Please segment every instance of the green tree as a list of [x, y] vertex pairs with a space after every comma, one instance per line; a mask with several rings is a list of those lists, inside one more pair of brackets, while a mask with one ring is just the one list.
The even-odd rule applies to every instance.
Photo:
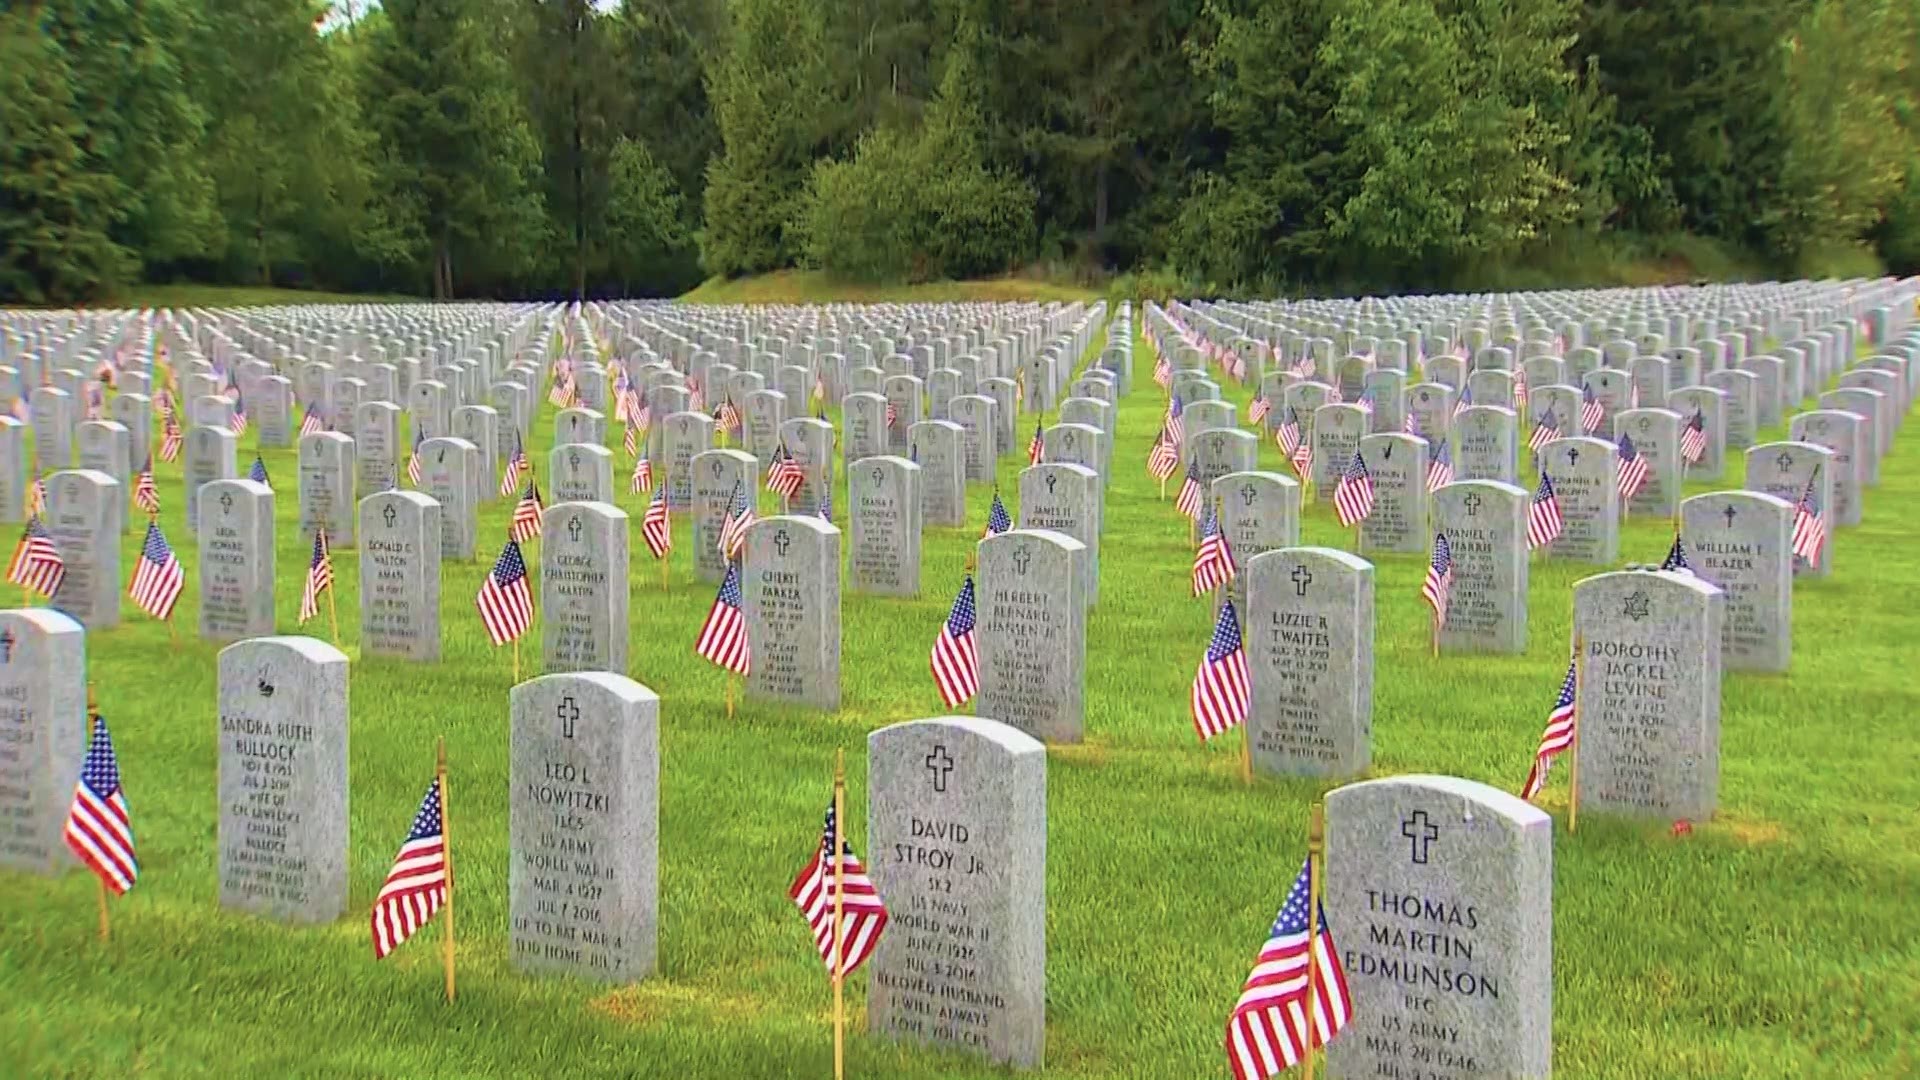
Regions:
[[119, 179], [88, 150], [88, 133], [76, 105], [71, 68], [59, 43], [45, 32], [31, 8], [0, 13], [0, 299], [65, 303], [92, 299], [125, 282], [137, 265], [135, 253], [116, 243], [109, 233], [129, 202]]

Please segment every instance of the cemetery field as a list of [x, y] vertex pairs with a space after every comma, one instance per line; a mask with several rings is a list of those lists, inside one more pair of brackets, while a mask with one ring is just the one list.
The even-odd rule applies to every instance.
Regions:
[[[786, 887], [818, 845], [835, 750], [846, 750], [849, 838], [866, 854], [865, 735], [887, 723], [942, 714], [927, 662], [991, 499], [985, 484], [970, 490], [966, 529], [927, 528], [918, 599], [843, 594], [842, 710], [832, 716], [747, 701], [729, 719], [723, 674], [690, 651], [716, 587], [692, 574], [690, 525], [678, 517], [669, 581], [634, 537], [628, 674], [661, 695], [659, 972], [623, 989], [514, 974], [506, 944], [510, 653], [489, 646], [472, 601], [506, 531], [510, 499], [482, 508], [482, 561], [442, 566], [440, 664], [358, 658], [359, 554], [336, 550], [338, 623], [351, 668], [350, 915], [324, 928], [295, 929], [218, 908], [215, 649], [195, 634], [197, 552], [185, 525], [179, 464], [158, 466], [163, 525], [188, 570], [177, 641], [125, 603], [126, 625], [87, 635], [89, 677], [116, 740], [143, 868], [138, 887], [112, 905], [112, 941], [99, 942], [94, 877], [0, 876], [0, 1073], [33, 1076], [831, 1076], [829, 983]], [[1920, 440], [1895, 441], [1859, 526], [1838, 532], [1833, 577], [1796, 584], [1792, 673], [1725, 678], [1718, 815], [1687, 830], [1588, 816], [1566, 836], [1564, 762], [1542, 802], [1554, 815], [1554, 1069], [1558, 1077], [1891, 1077], [1920, 1073], [1920, 777], [1912, 601], [1920, 586]], [[1188, 688], [1214, 622], [1209, 604], [1189, 597], [1189, 528], [1142, 468], [1165, 402], [1140, 341], [1132, 392], [1122, 400], [1106, 502], [1098, 605], [1087, 615], [1086, 742], [1047, 748], [1047, 1076], [1227, 1077], [1223, 1024], [1304, 854], [1308, 809], [1334, 782], [1240, 778], [1240, 731], [1200, 745], [1189, 717]], [[1518, 789], [1567, 664], [1572, 583], [1604, 568], [1536, 560], [1531, 568], [1529, 645], [1523, 656], [1430, 658], [1423, 555], [1377, 555], [1373, 776], [1430, 771]], [[456, 875], [459, 1002], [443, 1002], [436, 927], [376, 963], [365, 917], [431, 777], [437, 736], [449, 753], [448, 821]], [[975, 1059], [895, 1046], [865, 1034], [866, 971], [849, 981], [849, 1077], [1003, 1077]], [[292, 451], [265, 453], [275, 490], [278, 628], [293, 634], [311, 538], [298, 533]], [[1622, 528], [1622, 562], [1659, 563], [1672, 537], [1670, 522], [1635, 518]], [[1302, 543], [1352, 547], [1324, 502], [1303, 514]], [[531, 447], [544, 488], [554, 409], [544, 405]], [[646, 496], [627, 494], [621, 453], [615, 482], [636, 532]], [[1000, 490], [1014, 503], [1019, 454], [1000, 463]], [[1361, 920], [1330, 910], [1333, 934], [1364, 938]], [[1724, 479], [1688, 491], [1739, 486], [1743, 455], [1732, 452]], [[1270, 439], [1260, 446], [1260, 468], [1285, 471]], [[123, 568], [137, 557], [138, 524], [122, 543]], [[537, 628], [521, 658], [530, 676], [539, 653]], [[330, 637], [326, 607], [305, 633]]]
[[783, 270], [734, 279], [713, 278], [681, 297], [685, 302], [721, 304], [752, 303], [798, 304], [803, 303], [861, 303], [992, 302], [1011, 301], [1058, 302], [1091, 301], [1096, 295], [1093, 289], [1023, 276], [961, 281], [939, 281], [908, 285], [863, 285], [834, 278], [820, 271]]

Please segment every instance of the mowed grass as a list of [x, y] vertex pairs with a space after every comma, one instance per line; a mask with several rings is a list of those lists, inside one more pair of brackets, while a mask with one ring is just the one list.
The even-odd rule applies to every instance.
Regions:
[[184, 283], [180, 284], [144, 284], [132, 287], [116, 301], [123, 306], [190, 308], [222, 308], [287, 305], [396, 303], [427, 303], [427, 299], [399, 294], [360, 294], [277, 287], [249, 286], [225, 286]]
[[[660, 968], [653, 978], [621, 988], [515, 975], [507, 960], [509, 654], [488, 647], [470, 604], [488, 563], [443, 567], [444, 661], [431, 665], [356, 658], [352, 671], [350, 911], [326, 928], [291, 929], [217, 907], [215, 648], [194, 638], [194, 595], [180, 605], [181, 644], [143, 617], [89, 639], [89, 672], [117, 737], [144, 867], [138, 888], [113, 904], [114, 940], [98, 943], [93, 880], [0, 874], [0, 1073], [25, 1076], [829, 1076], [829, 986], [785, 886], [815, 847], [835, 748], [848, 750], [850, 836], [865, 851], [865, 734], [887, 723], [941, 713], [925, 660], [990, 498], [984, 485], [971, 492], [968, 527], [927, 531], [922, 598], [844, 597], [842, 712], [831, 716], [749, 702], [728, 720], [721, 674], [689, 652], [715, 587], [691, 576], [686, 523], [678, 522], [670, 588], [633, 537], [630, 675], [661, 694]], [[1663, 823], [1586, 818], [1577, 837], [1562, 832], [1565, 769], [1555, 774], [1555, 1067], [1559, 1077], [1893, 1077], [1920, 1072], [1920, 776], [1912, 654], [1920, 443], [1909, 436], [1887, 462], [1862, 526], [1839, 533], [1835, 576], [1797, 585], [1793, 672], [1724, 680], [1721, 813], [1679, 839]], [[1189, 598], [1187, 529], [1141, 468], [1164, 402], [1140, 345], [1108, 492], [1101, 603], [1089, 620], [1086, 744], [1049, 750], [1047, 1074], [1070, 1077], [1223, 1077], [1222, 1023], [1304, 851], [1307, 810], [1329, 785], [1302, 780], [1239, 781], [1239, 734], [1199, 746], [1188, 718], [1187, 687], [1211, 626], [1206, 604]], [[1446, 772], [1516, 789], [1565, 666], [1571, 584], [1596, 567], [1535, 564], [1530, 645], [1525, 657], [1429, 659], [1421, 556], [1381, 557], [1377, 585], [1374, 773]], [[436, 928], [381, 963], [370, 955], [366, 913], [428, 781], [438, 735], [452, 759], [451, 819], [458, 874], [460, 1001], [442, 1003]], [[864, 1034], [867, 976], [851, 981], [851, 1077], [1003, 1076], [970, 1058], [897, 1047]], [[278, 487], [279, 627], [292, 634], [310, 538], [297, 534], [291, 455], [265, 455]], [[1664, 522], [1636, 520], [1624, 532], [1622, 561], [1658, 561], [1671, 538]], [[177, 467], [165, 467], [165, 525], [197, 582]], [[356, 651], [359, 576], [355, 553], [338, 553], [344, 641]], [[1338, 546], [1349, 540], [1322, 503], [1307, 514], [1305, 542]], [[497, 546], [510, 507], [488, 505], [482, 531]], [[1021, 461], [1008, 460], [999, 477], [1010, 501]], [[533, 445], [550, 445], [551, 408]], [[637, 525], [642, 500], [619, 496]], [[1261, 465], [1282, 467], [1269, 441]]]
[[821, 271], [783, 270], [736, 279], [712, 278], [680, 298], [683, 302], [709, 304], [892, 303], [1046, 301], [1074, 302], [1095, 299], [1094, 290], [1074, 285], [1021, 276], [961, 281], [940, 281], [909, 285], [868, 285], [838, 280]]

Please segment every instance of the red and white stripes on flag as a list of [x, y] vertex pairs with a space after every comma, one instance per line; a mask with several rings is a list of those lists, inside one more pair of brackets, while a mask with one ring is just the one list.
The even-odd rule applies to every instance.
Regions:
[[663, 485], [649, 502], [642, 519], [641, 530], [643, 539], [652, 555], [657, 559], [666, 558], [672, 549], [670, 516], [666, 501], [666, 491]]
[[1435, 627], [1444, 627], [1450, 599], [1450, 590], [1453, 579], [1453, 565], [1450, 544], [1443, 533], [1436, 533], [1433, 550], [1428, 571], [1421, 588], [1421, 596], [1433, 610]]
[[[1323, 1047], [1344, 1029], [1352, 1017], [1351, 996], [1335, 944], [1316, 899], [1310, 897], [1310, 864], [1303, 867], [1276, 918], [1227, 1024], [1225, 1046], [1236, 1080], [1268, 1080], [1302, 1061], [1309, 1049]], [[1309, 942], [1309, 905], [1317, 912]]]
[[1816, 485], [1821, 467], [1816, 465], [1800, 498], [1795, 507], [1791, 535], [1792, 554], [1811, 563], [1817, 563], [1827, 537], [1825, 515], [1819, 499]]
[[731, 672], [744, 676], [749, 674], [751, 666], [750, 650], [745, 623], [738, 562], [729, 562], [725, 577], [696, 640], [694, 650], [696, 654]]
[[318, 600], [322, 592], [331, 588], [334, 580], [332, 564], [324, 529], [316, 529], [309, 569], [305, 581], [298, 619], [298, 623], [303, 624], [317, 614]]
[[1578, 653], [1570, 659], [1563, 683], [1548, 717], [1533, 763], [1523, 784], [1520, 797], [1530, 802], [1544, 788], [1553, 759], [1573, 746], [1576, 738], [1577, 710], [1577, 673]]
[[1199, 530], [1199, 542], [1192, 565], [1192, 594], [1196, 597], [1212, 593], [1217, 588], [1235, 577], [1235, 568], [1228, 543], [1220, 527], [1213, 506], [1206, 506]]
[[477, 594], [476, 605], [491, 641], [496, 647], [516, 640], [529, 630], [533, 613], [533, 601], [525, 562], [518, 543], [510, 538]]
[[970, 574], [965, 579], [947, 618], [942, 625], [931, 651], [930, 662], [931, 672], [946, 708], [956, 708], [974, 697], [978, 690], [978, 662], [974, 634], [976, 622], [975, 586]]
[[1550, 480], [1542, 469], [1540, 480], [1529, 506], [1527, 528], [1529, 549], [1536, 549], [1552, 543], [1562, 534], [1564, 526], [1563, 519], [1555, 491]]
[[376, 958], [384, 958], [432, 918], [449, 897], [450, 873], [444, 830], [441, 783], [437, 776], [424, 798], [412, 826], [377, 897], [370, 918], [373, 945]]
[[1342, 527], [1351, 528], [1370, 517], [1374, 503], [1374, 486], [1361, 454], [1356, 450], [1352, 456], [1335, 489], [1334, 500], [1336, 514]]
[[1223, 603], [1207, 650], [1197, 669], [1191, 690], [1192, 715], [1198, 737], [1204, 742], [1244, 722], [1250, 712], [1251, 702], [1250, 674], [1240, 628], [1233, 604], [1229, 598]]
[[111, 739], [104, 717], [95, 715], [87, 752], [64, 829], [64, 841], [78, 859], [97, 875], [109, 890], [122, 896], [133, 886], [139, 872], [130, 825], [130, 816]]
[[[834, 807], [829, 804], [821, 844], [790, 886], [788, 894], [803, 914], [814, 937], [816, 947], [830, 975], [842, 977], [857, 969], [873, 952], [890, 918], [884, 905], [858, 857], [839, 834]], [[835, 921], [836, 861], [839, 879], [840, 915], [837, 926]]]
[[184, 588], [184, 572], [177, 558], [167, 543], [156, 521], [150, 520], [148, 531], [129, 586], [129, 595], [140, 608], [154, 618], [164, 621], [170, 618], [173, 609]]
[[36, 515], [31, 517], [13, 554], [7, 572], [7, 582], [19, 585], [44, 597], [51, 598], [58, 590], [65, 576], [64, 560], [55, 541]]

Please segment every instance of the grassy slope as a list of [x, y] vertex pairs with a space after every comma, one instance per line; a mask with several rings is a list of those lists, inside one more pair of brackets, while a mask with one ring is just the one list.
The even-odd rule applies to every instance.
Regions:
[[784, 270], [738, 279], [713, 278], [680, 298], [683, 302], [723, 304], [760, 303], [785, 304], [851, 302], [937, 302], [1055, 300], [1066, 302], [1091, 299], [1097, 294], [1086, 288], [1019, 277], [963, 281], [944, 281], [913, 285], [861, 285], [837, 281], [818, 271]]
[[114, 302], [119, 306], [171, 307], [228, 307], [321, 304], [402, 303], [424, 303], [424, 298], [393, 294], [351, 294], [284, 288], [187, 284], [150, 284], [133, 287]]
[[[848, 748], [853, 839], [864, 847], [864, 734], [882, 724], [939, 712], [924, 658], [988, 499], [976, 488], [968, 529], [927, 531], [924, 596], [914, 601], [845, 596], [842, 712], [831, 717], [749, 704], [727, 721], [720, 675], [688, 651], [713, 589], [691, 578], [683, 523], [670, 591], [635, 538], [630, 674], [662, 694], [661, 971], [621, 990], [512, 975], [506, 961], [508, 659], [487, 646], [470, 606], [483, 566], [444, 568], [445, 662], [356, 661], [353, 671], [351, 911], [327, 928], [291, 930], [216, 908], [214, 649], [140, 620], [92, 638], [91, 673], [120, 745], [146, 872], [138, 889], [116, 905], [114, 942], [96, 944], [91, 879], [0, 875], [0, 1044], [19, 1075], [202, 1075], [219, 1063], [237, 1074], [354, 1076], [497, 1075], [768, 1077], [829, 1073], [828, 987], [784, 887], [814, 845], [834, 747]], [[1920, 443], [1909, 437], [1891, 456], [1862, 526], [1840, 535], [1836, 576], [1798, 587], [1795, 667], [1788, 677], [1729, 676], [1724, 687], [1722, 814], [1681, 841], [1661, 826], [1588, 818], [1577, 838], [1556, 838], [1556, 1064], [1559, 1077], [1896, 1076], [1920, 1070], [1910, 1033], [1920, 1026], [1920, 913], [1902, 899], [1920, 895], [1920, 758], [1913, 745], [1909, 597], [1920, 578], [1910, 507], [1920, 495]], [[1109, 501], [1101, 604], [1090, 621], [1087, 744], [1049, 752], [1048, 1073], [1059, 1076], [1222, 1077], [1221, 1023], [1303, 851], [1305, 811], [1325, 786], [1307, 781], [1238, 782], [1236, 736], [1197, 746], [1187, 717], [1187, 682], [1211, 626], [1203, 605], [1186, 598], [1186, 530], [1140, 469], [1161, 405], [1142, 351], [1134, 393], [1123, 402]], [[1547, 563], [1534, 568], [1532, 644], [1525, 657], [1433, 660], [1426, 656], [1420, 556], [1385, 556], [1378, 575], [1375, 772], [1435, 771], [1517, 787], [1565, 663], [1570, 584], [1591, 569]], [[365, 913], [417, 803], [443, 732], [454, 764], [453, 825], [461, 878], [461, 1002], [441, 1004], [435, 930], [381, 964], [369, 956]], [[862, 1035], [866, 978], [851, 983], [850, 1076], [1002, 1076], [965, 1058], [904, 1051]], [[279, 484], [280, 627], [292, 633], [308, 539], [294, 534], [293, 459], [275, 451], [266, 460]], [[1622, 561], [1658, 559], [1669, 537], [1660, 522], [1627, 527]], [[357, 558], [341, 552], [339, 609], [350, 650], [357, 626]], [[184, 542], [179, 471], [164, 469], [169, 535]], [[1318, 508], [1304, 525], [1305, 542], [1339, 545], [1347, 536]], [[508, 507], [489, 506], [483, 534], [501, 536]], [[1012, 460], [1000, 471], [1003, 492], [1017, 491]]]

